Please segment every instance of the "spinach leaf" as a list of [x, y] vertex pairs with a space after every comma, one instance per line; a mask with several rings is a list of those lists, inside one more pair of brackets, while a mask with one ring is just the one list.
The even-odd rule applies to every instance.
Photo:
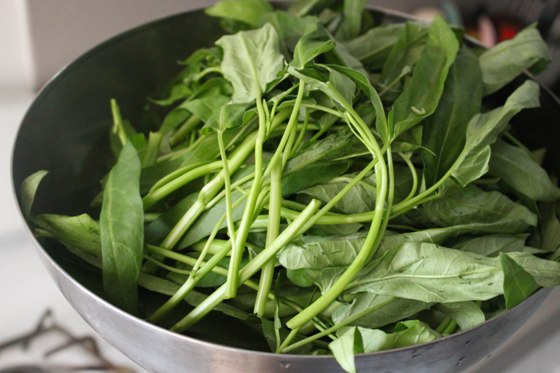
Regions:
[[340, 236], [303, 236], [299, 242], [295, 242], [289, 245], [278, 254], [278, 259], [281, 265], [289, 269], [322, 269], [328, 267], [333, 267], [348, 266], [356, 256], [362, 246], [365, 239], [365, 234], [357, 234], [355, 235], [338, 237]]
[[405, 347], [417, 344], [429, 342], [437, 339], [441, 337], [437, 332], [432, 329], [426, 324], [418, 320], [408, 320], [399, 323], [396, 325], [393, 333], [386, 333], [380, 330], [374, 330], [370, 329], [358, 328], [362, 334], [364, 342], [364, 352], [374, 352], [386, 350], [394, 348]]
[[40, 170], [25, 178], [21, 185], [20, 190], [20, 197], [21, 209], [23, 213], [23, 217], [27, 220], [31, 218], [32, 207], [38, 187], [43, 179], [48, 173], [48, 171]]
[[489, 223], [502, 222], [507, 224], [509, 233], [521, 233], [527, 230], [528, 228], [537, 224], [537, 219], [534, 213], [522, 205], [513, 201], [503, 194], [496, 191], [492, 191], [486, 192], [472, 185], [470, 185], [463, 189], [457, 188], [450, 189], [440, 198], [428, 203], [423, 206], [424, 211], [436, 225], [443, 226], [451, 226], [460, 224], [466, 221], [471, 221], [479, 223]]
[[368, 293], [360, 293], [356, 297], [350, 304], [345, 304], [338, 307], [334, 310], [332, 317], [335, 324], [341, 324], [353, 326], [358, 326], [370, 328], [379, 328], [410, 317], [424, 310], [429, 308], [431, 304], [414, 300], [398, 298]]
[[394, 139], [432, 114], [435, 110], [442, 94], [449, 69], [455, 60], [459, 47], [459, 43], [454, 33], [442, 18], [436, 17], [433, 22], [428, 33], [428, 39], [413, 73], [411, 80], [402, 93], [395, 102], [389, 114], [393, 119], [394, 127], [391, 134]]
[[205, 12], [209, 15], [214, 17], [230, 19], [242, 22], [254, 27], [260, 26], [262, 17], [271, 12], [272, 12], [272, 6], [267, 1], [261, 0], [222, 0], [207, 8]]
[[243, 31], [233, 35], [224, 36], [215, 43], [222, 48], [224, 53], [221, 68], [225, 78], [231, 82], [234, 90], [232, 100], [237, 103], [246, 103], [261, 97], [266, 90], [267, 84], [275, 80], [284, 66], [284, 58], [279, 49], [279, 37], [273, 26], [267, 24], [259, 29], [250, 31]]
[[509, 96], [504, 106], [483, 114], [478, 114], [473, 117], [467, 125], [466, 140], [465, 145], [458, 158], [450, 170], [453, 178], [461, 185], [465, 186], [471, 182], [479, 178], [487, 172], [490, 155], [490, 145], [494, 143], [499, 135], [507, 126], [511, 118], [523, 109], [539, 107], [539, 88], [536, 82], [526, 81]]
[[453, 248], [460, 250], [466, 251], [485, 256], [494, 256], [500, 253], [514, 251], [521, 251], [525, 248], [526, 235], [495, 234], [493, 235], [486, 235], [472, 238], [462, 241], [458, 244], [454, 245]]
[[400, 32], [406, 26], [403, 24], [390, 24], [372, 28], [363, 34], [344, 43], [348, 51], [355, 57], [372, 68], [382, 68], [393, 46], [399, 38]]
[[[444, 303], [437, 305], [437, 309], [443, 313], [447, 317], [457, 322], [461, 330], [466, 330], [479, 325], [483, 323], [486, 318], [484, 313], [476, 303], [471, 301], [466, 301], [462, 302], [454, 302]], [[506, 276], [505, 272], [503, 276]]]
[[362, 19], [364, 11], [367, 5], [367, 0], [344, 0], [343, 7], [343, 19], [342, 23], [337, 31], [335, 36], [339, 40], [346, 40], [351, 39], [357, 37], [360, 33], [362, 26]]
[[451, 66], [442, 96], [439, 104], [433, 115], [425, 121], [422, 145], [429, 150], [422, 153], [424, 166], [424, 177], [428, 185], [433, 185], [449, 170], [459, 155], [465, 143], [467, 125], [473, 116], [480, 112], [481, 108], [482, 92], [481, 73], [477, 57], [468, 48], [464, 47], [459, 50], [455, 63]]
[[317, 57], [333, 49], [336, 44], [331, 35], [323, 28], [319, 27], [313, 31], [304, 35], [298, 42], [295, 47], [293, 60], [292, 60], [291, 65], [299, 69], [303, 69], [310, 62]]
[[277, 11], [265, 14], [262, 20], [263, 23], [270, 23], [276, 30], [279, 36], [280, 42], [280, 47], [285, 57], [288, 62], [292, 57], [292, 53], [302, 37], [311, 33], [318, 28], [319, 24], [318, 20], [314, 17], [309, 16], [303, 17], [296, 17], [288, 13], [281, 11]]
[[482, 71], [482, 77], [484, 84], [484, 95], [493, 93], [503, 87], [527, 69], [531, 69], [536, 73], [541, 72], [551, 59], [550, 53], [546, 44], [541, 37], [535, 25], [531, 25], [519, 33], [511, 40], [507, 40], [484, 52], [480, 57], [480, 64]]
[[[333, 209], [346, 214], [355, 214], [374, 210], [375, 203], [375, 185], [371, 184], [373, 178], [369, 178], [360, 182], [356, 185], [337, 203]], [[325, 184], [320, 184], [307, 189], [300, 190], [298, 194], [304, 194], [318, 200], [324, 202], [328, 202], [346, 186], [348, 182], [347, 178], [342, 177], [332, 180]]]
[[[348, 293], [370, 292], [370, 293], [429, 302], [442, 303], [490, 299], [502, 293], [503, 272], [497, 258], [489, 258], [428, 243], [406, 243], [386, 253], [382, 260], [376, 260], [369, 263], [354, 280], [347, 290]], [[327, 286], [332, 279], [321, 276], [313, 280]]]
[[143, 206], [139, 190], [139, 181], [141, 166], [137, 153], [131, 143], [127, 142], [123, 147], [117, 162], [110, 172], [105, 185], [103, 200], [100, 216], [100, 232], [102, 255], [102, 267], [104, 288], [111, 301], [127, 310], [134, 312], [137, 306], [137, 286], [142, 262], [144, 235], [144, 225]]
[[522, 266], [518, 264], [506, 254], [501, 254], [500, 259], [504, 273], [504, 280], [503, 284], [504, 292], [504, 297], [506, 302], [506, 306], [509, 310], [519, 304], [537, 290], [539, 286], [531, 274], [526, 271]]
[[556, 201], [560, 195], [558, 188], [552, 181], [545, 170], [531, 158], [530, 154], [526, 150], [516, 146], [510, 145], [503, 141], [497, 141], [492, 147], [492, 155], [490, 161], [489, 175], [497, 177], [503, 182], [521, 195], [536, 201]]
[[60, 242], [71, 252], [94, 266], [100, 267], [102, 254], [101, 252], [100, 231], [99, 223], [86, 214], [75, 216], [69, 216], [49, 214], [41, 214], [33, 217], [33, 222], [37, 228], [35, 232], [37, 237], [43, 237], [54, 238]]
[[544, 287], [552, 287], [560, 284], [560, 263], [553, 261], [540, 258], [528, 253], [512, 253], [514, 252], [506, 254], [527, 272], [530, 274], [538, 285]]
[[412, 69], [418, 61], [425, 45], [428, 32], [428, 28], [421, 24], [408, 22], [404, 26], [400, 31], [398, 40], [391, 48], [390, 52], [385, 60], [379, 79], [380, 83], [387, 87], [397, 80], [402, 73], [404, 69]]
[[336, 339], [329, 344], [329, 348], [337, 361], [346, 372], [353, 373], [357, 372], [355, 365], [354, 355], [358, 353], [363, 353], [364, 351], [362, 336], [357, 328], [348, 328], [344, 329], [341, 329]]

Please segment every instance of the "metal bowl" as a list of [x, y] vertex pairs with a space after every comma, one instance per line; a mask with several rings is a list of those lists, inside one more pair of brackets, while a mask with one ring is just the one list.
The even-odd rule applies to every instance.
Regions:
[[[40, 93], [28, 111], [20, 127], [13, 153], [13, 184], [16, 191], [24, 178], [39, 169], [51, 170], [51, 174], [44, 182], [37, 195], [35, 207], [39, 212], [54, 212], [72, 215], [81, 213], [95, 195], [98, 181], [108, 168], [109, 147], [107, 133], [112, 121], [108, 104], [110, 98], [117, 97], [123, 111], [134, 124], [142, 124], [142, 118], [135, 115], [149, 97], [179, 70], [176, 62], [200, 47], [209, 46], [221, 33], [217, 22], [207, 17], [199, 10], [166, 18], [129, 31], [104, 43], [82, 56], [55, 77]], [[156, 372], [338, 372], [342, 370], [331, 356], [311, 356], [281, 355], [229, 347], [170, 332], [124, 312], [97, 296], [101, 274], [86, 269], [56, 242], [36, 242], [40, 257], [67, 299], [83, 318], [109, 342], [146, 369]], [[356, 356], [356, 364], [359, 371], [399, 372], [410, 370], [418, 372], [435, 372], [457, 371], [481, 360], [513, 334], [537, 309], [548, 294], [548, 290], [540, 290], [517, 307], [474, 328], [431, 343], [383, 352]], [[547, 168], [560, 172], [560, 148], [552, 145], [560, 143], [560, 132], [553, 130], [556, 119], [560, 117], [560, 105], [551, 93], [543, 91], [542, 109], [527, 111], [517, 118], [517, 122], [531, 124], [519, 127], [520, 133], [526, 132], [531, 146], [549, 146]], [[378, 12], [380, 16], [392, 21], [403, 21], [401, 16]]]

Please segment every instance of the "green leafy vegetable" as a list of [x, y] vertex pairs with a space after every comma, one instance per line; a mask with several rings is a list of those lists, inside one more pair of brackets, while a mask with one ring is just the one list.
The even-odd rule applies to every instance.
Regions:
[[[438, 16], [431, 24], [377, 22], [379, 17], [365, 10], [366, 1], [304, 0], [278, 11], [265, 0], [229, 0], [217, 2], [205, 13], [221, 19], [223, 27], [237, 32], [220, 37], [212, 48], [198, 50], [182, 62], [180, 72], [146, 109], [153, 110], [150, 132], [137, 132], [111, 100], [113, 123], [109, 140], [116, 159], [92, 206], [83, 206], [83, 214], [75, 216], [58, 215], [31, 208], [45, 170], [25, 178], [19, 196], [22, 211], [40, 240], [58, 240], [53, 249], [65, 248], [101, 274], [105, 297], [122, 308], [175, 332], [216, 337], [214, 328], [201, 320], [211, 313], [263, 335], [257, 347], [281, 353], [322, 354], [331, 352], [345, 370], [356, 371], [354, 355], [428, 342], [479, 325], [492, 316], [517, 305], [539, 288], [560, 285], [560, 227], [557, 178], [541, 165], [545, 149], [527, 149], [515, 134], [519, 111], [539, 107], [539, 86], [528, 78], [518, 79], [524, 69], [539, 70], [549, 58], [544, 43], [533, 25], [514, 38], [482, 53], [460, 38], [462, 34]], [[500, 95], [485, 96], [500, 89]]]
[[139, 191], [140, 163], [137, 153], [131, 143], [127, 142], [122, 149], [118, 161], [110, 172], [105, 184], [102, 207], [100, 215], [100, 233], [103, 267], [103, 277], [104, 287], [112, 301], [131, 311], [135, 311], [137, 304], [137, 285], [141, 266], [144, 241], [144, 231], [143, 206]]
[[514, 307], [520, 303], [533, 293], [539, 286], [528, 272], [514, 260], [509, 257], [505, 254], [501, 254], [500, 259], [504, 273], [504, 295], [507, 308], [509, 309]]
[[22, 182], [21, 188], [21, 192], [20, 201], [23, 214], [25, 219], [29, 219], [31, 216], [32, 208], [36, 193], [39, 186], [44, 177], [48, 174], [48, 171], [40, 170], [29, 176]]
[[522, 73], [525, 69], [532, 69], [535, 73], [543, 70], [551, 59], [549, 50], [546, 44], [542, 39], [534, 24], [518, 33], [513, 39], [505, 41], [486, 51], [480, 57], [480, 63], [483, 75], [484, 89], [484, 94], [490, 94], [500, 89]]

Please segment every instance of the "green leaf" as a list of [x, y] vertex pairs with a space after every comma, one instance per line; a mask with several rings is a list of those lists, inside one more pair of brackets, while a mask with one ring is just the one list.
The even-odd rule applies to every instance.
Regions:
[[390, 24], [372, 28], [363, 34], [355, 38], [344, 43], [350, 53], [355, 57], [372, 68], [376, 68], [381, 69], [393, 46], [399, 38], [401, 30], [405, 28], [405, 24]]
[[39, 186], [44, 177], [49, 173], [45, 170], [40, 170], [25, 178], [20, 187], [20, 199], [21, 209], [24, 217], [27, 221], [31, 216], [32, 208], [36, 193]]
[[524, 196], [537, 201], [545, 201], [549, 202], [557, 200], [560, 195], [558, 188], [552, 181], [545, 170], [531, 158], [530, 153], [526, 150], [516, 146], [510, 145], [502, 141], [497, 141], [492, 147], [492, 155], [490, 161], [490, 167], [489, 174], [498, 178], [507, 185]]
[[141, 164], [135, 149], [128, 141], [123, 148], [117, 162], [110, 172], [105, 185], [103, 200], [100, 216], [100, 230], [102, 254], [102, 267], [104, 288], [111, 301], [129, 311], [134, 312], [137, 306], [137, 285], [140, 272], [143, 252], [144, 230], [143, 205], [139, 190], [139, 181]]
[[204, 129], [209, 129], [223, 131], [232, 128], [238, 127], [248, 122], [251, 117], [253, 112], [247, 112], [248, 104], [234, 103], [230, 102], [220, 106], [220, 102], [216, 102], [216, 109], [213, 114], [208, 120], [204, 126]]
[[70, 216], [47, 214], [42, 214], [33, 217], [33, 222], [36, 227], [39, 228], [36, 232], [37, 237], [45, 237], [54, 238], [60, 242], [71, 252], [89, 263], [99, 267], [101, 266], [101, 255], [100, 230], [99, 223], [86, 214], [75, 216]]
[[538, 289], [539, 285], [535, 281], [531, 274], [526, 271], [523, 267], [518, 264], [506, 254], [501, 254], [500, 259], [504, 273], [503, 290], [507, 308], [510, 309], [521, 303], [524, 300], [534, 293], [534, 291]]
[[292, 53], [302, 37], [314, 31], [319, 25], [317, 18], [312, 16], [300, 17], [296, 17], [283, 11], [276, 11], [271, 13], [267, 13], [262, 20], [263, 23], [269, 23], [275, 28], [279, 35], [281, 47], [286, 59], [288, 60], [292, 58]]
[[347, 171], [351, 163], [347, 161], [340, 161], [336, 162], [332, 161], [318, 161], [304, 168], [293, 168], [286, 171], [282, 178], [282, 193], [284, 196], [288, 196], [292, 194], [321, 183], [327, 182], [334, 178], [343, 174]]
[[522, 233], [532, 226], [536, 226], [537, 220], [535, 214], [522, 205], [513, 201], [503, 194], [496, 191], [487, 192], [473, 185], [469, 185], [463, 189], [457, 188], [453, 188], [444, 193], [440, 198], [425, 204], [422, 208], [426, 215], [430, 217], [431, 221], [436, 224], [443, 227], [457, 225], [467, 222], [487, 223], [506, 222], [509, 226], [510, 233]]
[[206, 14], [215, 17], [229, 19], [242, 22], [254, 27], [260, 27], [262, 18], [267, 14], [273, 11], [273, 9], [269, 2], [264, 0], [221, 0], [205, 10]]
[[[433, 302], [442, 303], [490, 299], [502, 293], [503, 274], [497, 258], [489, 258], [428, 243], [412, 243], [408, 242], [401, 245], [391, 250], [380, 260], [373, 261], [366, 265], [346, 291], [350, 293], [369, 292], [375, 294], [418, 300], [424, 302]], [[326, 282], [326, 278], [320, 281]]]
[[336, 33], [336, 38], [339, 40], [346, 40], [354, 38], [358, 36], [362, 28], [362, 19], [364, 11], [367, 5], [368, 0], [344, 0], [343, 9], [343, 19], [342, 23]]
[[431, 304], [414, 300], [398, 298], [367, 293], [361, 293], [349, 304], [345, 304], [337, 307], [333, 313], [332, 318], [335, 324], [345, 323], [345, 325], [356, 326], [371, 328], [379, 328], [412, 316], [417, 313], [429, 308]]
[[475, 115], [470, 121], [467, 126], [466, 139], [465, 146], [450, 171], [453, 177], [460, 185], [464, 186], [477, 179], [486, 173], [488, 169], [488, 162], [490, 158], [490, 145], [493, 144], [501, 133], [507, 126], [512, 118], [521, 110], [531, 108], [539, 107], [539, 87], [537, 83], [527, 80], [511, 94], [504, 105], [489, 112]]
[[536, 73], [540, 72], [548, 63], [551, 59], [550, 53], [546, 44], [543, 40], [534, 24], [521, 31], [512, 40], [507, 40], [484, 52], [480, 57], [480, 65], [482, 70], [484, 86], [484, 94], [487, 95], [500, 89], [521, 74], [527, 69], [531, 69]]
[[433, 22], [428, 33], [428, 39], [413, 73], [411, 80], [402, 93], [395, 102], [388, 116], [393, 117], [394, 128], [392, 134], [392, 139], [396, 138], [401, 134], [432, 114], [435, 110], [442, 94], [449, 69], [455, 60], [459, 47], [459, 42], [447, 23], [440, 17], [436, 17]]
[[[334, 65], [329, 65], [328, 67], [331, 72], [331, 77], [334, 70], [352, 80], [361, 91], [368, 97], [375, 112], [376, 127], [381, 137], [386, 142], [388, 138], [388, 131], [389, 131], [384, 107], [380, 97], [368, 78], [361, 72], [347, 67]], [[326, 93], [329, 94], [328, 88]]]
[[335, 2], [335, 0], [299, 0], [290, 5], [288, 10], [290, 14], [300, 17], [305, 15], [312, 14], [317, 14]]
[[451, 302], [437, 305], [437, 309], [443, 313], [447, 317], [457, 322], [461, 330], [466, 330], [479, 325], [485, 322], [485, 314], [475, 302], [469, 301], [462, 302]]
[[348, 129], [345, 128], [336, 132], [332, 131], [329, 135], [313, 144], [291, 158], [286, 164], [284, 173], [286, 174], [305, 169], [314, 163], [322, 161], [331, 161], [363, 150], [359, 141]]
[[469, 239], [461, 242], [453, 247], [456, 249], [466, 251], [485, 256], [494, 256], [502, 252], [519, 251], [524, 250], [526, 237], [507, 234], [497, 234], [493, 235], [486, 235]]
[[356, 353], [363, 353], [363, 343], [361, 335], [357, 328], [344, 328], [339, 333], [338, 338], [329, 343], [329, 348], [336, 360], [346, 372], [356, 373], [355, 361], [354, 357]]
[[386, 333], [380, 330], [373, 329], [358, 328], [362, 334], [364, 342], [364, 352], [368, 353], [415, 345], [432, 341], [442, 337], [426, 324], [418, 320], [407, 320], [397, 324], [393, 333]]
[[266, 90], [267, 84], [275, 80], [284, 67], [284, 58], [279, 49], [279, 39], [278, 34], [272, 25], [267, 24], [259, 29], [248, 31], [243, 31], [233, 35], [224, 36], [215, 43], [223, 49], [224, 55], [221, 67], [225, 78], [232, 83], [234, 91], [232, 98], [233, 102], [242, 103], [250, 102], [261, 96]]
[[288, 269], [322, 269], [328, 267], [335, 267], [348, 266], [356, 256], [365, 241], [365, 234], [356, 234], [348, 236], [302, 236], [301, 240], [290, 244], [278, 254], [278, 259], [281, 265]]
[[543, 259], [535, 256], [529, 253], [508, 253], [507, 255], [531, 275], [538, 285], [544, 287], [552, 287], [560, 285], [560, 263], [555, 261]]
[[391, 48], [390, 52], [384, 62], [379, 80], [383, 85], [387, 86], [395, 81], [402, 73], [403, 69], [408, 69], [412, 70], [418, 61], [425, 46], [428, 32], [428, 28], [424, 25], [413, 22], [407, 22], [400, 30], [398, 38]]
[[[347, 214], [355, 214], [374, 210], [375, 202], [376, 189], [374, 183], [374, 177], [370, 177], [359, 182], [334, 206], [333, 211], [338, 211]], [[348, 176], [334, 179], [325, 184], [321, 184], [301, 190], [298, 194], [303, 194], [326, 203], [336, 196], [350, 181], [354, 177]]]
[[443, 93], [438, 106], [433, 115], [427, 119], [424, 125], [423, 146], [430, 150], [423, 152], [424, 172], [424, 177], [428, 185], [434, 184], [449, 170], [459, 155], [465, 143], [467, 125], [473, 116], [479, 113], [481, 109], [482, 89], [481, 73], [477, 57], [469, 49], [461, 48], [454, 63], [450, 69]]
[[304, 69], [308, 63], [313, 61], [317, 57], [333, 49], [336, 44], [331, 35], [322, 27], [319, 27], [311, 32], [306, 34], [300, 39], [295, 47], [294, 56], [291, 65], [298, 69]]

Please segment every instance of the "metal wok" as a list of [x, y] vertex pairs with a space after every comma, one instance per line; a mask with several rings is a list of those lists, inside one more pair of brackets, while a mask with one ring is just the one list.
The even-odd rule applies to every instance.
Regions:
[[[40, 93], [28, 111], [20, 127], [13, 153], [13, 184], [16, 192], [24, 177], [39, 169], [51, 170], [51, 174], [40, 188], [35, 205], [38, 211], [77, 214], [92, 200], [99, 179], [108, 168], [109, 147], [107, 133], [111, 120], [108, 102], [113, 97], [118, 99], [124, 112], [132, 114], [178, 70], [176, 62], [198, 48], [211, 45], [221, 32], [218, 22], [208, 18], [199, 10], [166, 18], [129, 31], [104, 43], [82, 56], [56, 76]], [[53, 242], [36, 242], [39, 255], [67, 299], [84, 319], [108, 341], [146, 369], [156, 372], [337, 372], [342, 370], [333, 357], [284, 355], [234, 348], [173, 333], [123, 312], [96, 295], [100, 281], [100, 274], [86, 270], [60, 246]], [[548, 290], [540, 290], [517, 307], [474, 328], [431, 343], [383, 352], [356, 356], [357, 370], [364, 372], [443, 372], [460, 370], [483, 359], [513, 334], [537, 309], [548, 294]], [[526, 112], [516, 118], [517, 122], [529, 122], [519, 130], [525, 133], [530, 146], [548, 146], [547, 167], [560, 173], [560, 132], [553, 127], [560, 116], [560, 105], [551, 93], [543, 91], [542, 108]], [[403, 21], [402, 17], [379, 12], [388, 21]], [[131, 115], [130, 121], [142, 124], [142, 118]]]

